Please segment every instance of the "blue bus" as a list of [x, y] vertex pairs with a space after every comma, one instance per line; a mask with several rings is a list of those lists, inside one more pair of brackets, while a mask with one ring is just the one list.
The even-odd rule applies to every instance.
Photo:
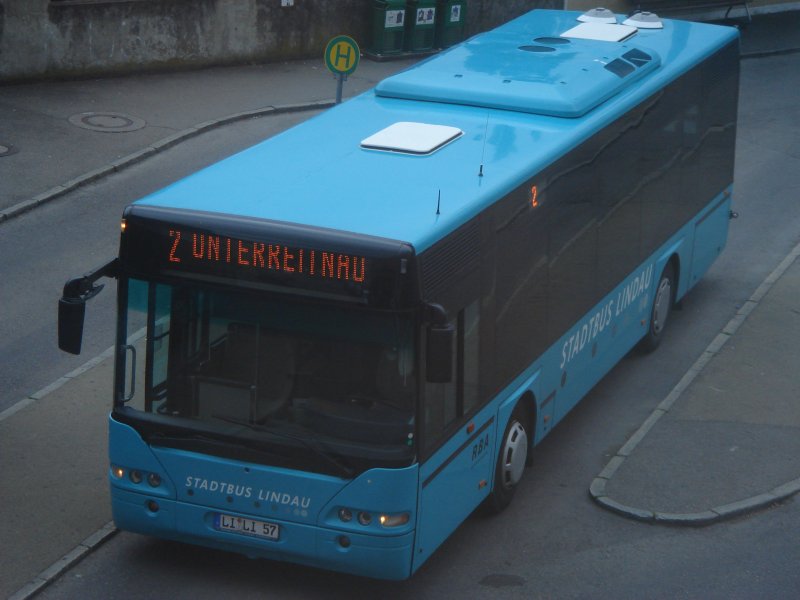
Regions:
[[132, 204], [124, 211], [118, 258], [66, 284], [58, 310], [61, 349], [79, 353], [86, 300], [100, 291], [100, 277], [117, 278], [118, 315], [113, 406], [109, 418], [109, 476], [114, 522], [122, 530], [376, 578], [409, 578], [479, 505], [497, 513], [509, 504], [529, 464], [532, 450], [615, 364], [637, 345], [652, 351], [662, 339], [671, 309], [707, 270], [726, 244], [731, 202], [738, 95], [738, 32], [728, 27], [643, 17], [601, 19], [572, 12], [536, 10], [381, 82], [375, 89]]

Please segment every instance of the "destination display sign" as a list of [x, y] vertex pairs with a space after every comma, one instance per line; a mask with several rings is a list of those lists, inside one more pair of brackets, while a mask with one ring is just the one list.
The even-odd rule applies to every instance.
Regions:
[[213, 266], [222, 262], [239, 268], [274, 271], [297, 277], [319, 278], [364, 283], [367, 275], [367, 259], [363, 256], [331, 251], [311, 249], [261, 241], [245, 240], [186, 229], [170, 227], [169, 232], [170, 243], [161, 249], [168, 254], [167, 261], [175, 265], [194, 266]]
[[133, 205], [127, 210], [123, 222], [120, 256], [123, 271], [135, 277], [152, 278], [186, 278], [229, 285], [314, 292], [356, 298], [372, 305], [412, 303], [418, 288], [414, 274], [416, 261], [412, 247], [401, 242], [294, 224], [211, 213]]

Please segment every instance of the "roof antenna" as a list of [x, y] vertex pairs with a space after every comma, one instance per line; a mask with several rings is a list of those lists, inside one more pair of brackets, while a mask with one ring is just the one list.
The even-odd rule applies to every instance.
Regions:
[[437, 207], [436, 214], [437, 216], [441, 214], [440, 210], [441, 198], [441, 190], [439, 189], [437, 201]]
[[487, 134], [488, 134], [489, 111], [487, 109], [487, 114], [485, 126], [484, 137], [482, 151], [481, 162], [478, 176], [483, 178], [483, 171], [485, 151]]

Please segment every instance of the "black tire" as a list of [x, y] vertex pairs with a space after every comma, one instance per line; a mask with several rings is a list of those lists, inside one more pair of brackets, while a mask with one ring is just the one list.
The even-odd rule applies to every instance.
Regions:
[[639, 349], [645, 353], [653, 352], [661, 343], [668, 320], [673, 308], [675, 295], [675, 272], [672, 262], [667, 262], [656, 286], [650, 313], [650, 318], [646, 335], [642, 339], [639, 344]]
[[495, 514], [504, 510], [510, 503], [521, 480], [528, 461], [529, 450], [528, 421], [526, 413], [522, 405], [518, 403], [513, 412], [500, 442], [492, 491], [485, 501], [485, 507], [488, 512]]

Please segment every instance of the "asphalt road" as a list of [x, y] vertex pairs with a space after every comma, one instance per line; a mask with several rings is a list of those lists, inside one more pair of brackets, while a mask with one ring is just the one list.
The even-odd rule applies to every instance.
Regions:
[[[390, 584], [241, 557], [120, 533], [42, 592], [41, 598], [133, 598], [137, 597], [212, 598], [222, 594], [244, 598], [380, 597], [385, 598], [552, 598], [728, 598], [795, 597], [800, 586], [800, 546], [795, 542], [800, 505], [796, 500], [755, 515], [701, 529], [679, 529], [635, 523], [599, 509], [588, 497], [587, 486], [613, 453], [661, 401], [740, 305], [799, 239], [800, 217], [796, 201], [800, 187], [800, 112], [795, 91], [800, 88], [800, 54], [743, 61], [735, 200], [741, 218], [732, 222], [728, 249], [684, 303], [684, 309], [674, 314], [663, 346], [650, 356], [631, 355], [620, 363], [536, 450], [534, 463], [510, 508], [498, 518], [471, 517], [409, 582]], [[13, 312], [0, 326], [0, 379], [13, 381], [12, 392], [3, 391], [6, 404], [64, 374], [73, 364], [53, 349], [55, 303], [62, 280], [102, 261], [115, 251], [118, 217], [125, 203], [211, 160], [263, 126], [262, 137], [280, 128], [273, 122], [234, 125], [200, 137], [0, 228], [0, 251], [19, 257], [14, 267], [4, 267], [4, 277], [13, 284], [0, 286], [0, 301]], [[112, 294], [104, 293], [90, 307], [85, 359], [111, 345]]]

